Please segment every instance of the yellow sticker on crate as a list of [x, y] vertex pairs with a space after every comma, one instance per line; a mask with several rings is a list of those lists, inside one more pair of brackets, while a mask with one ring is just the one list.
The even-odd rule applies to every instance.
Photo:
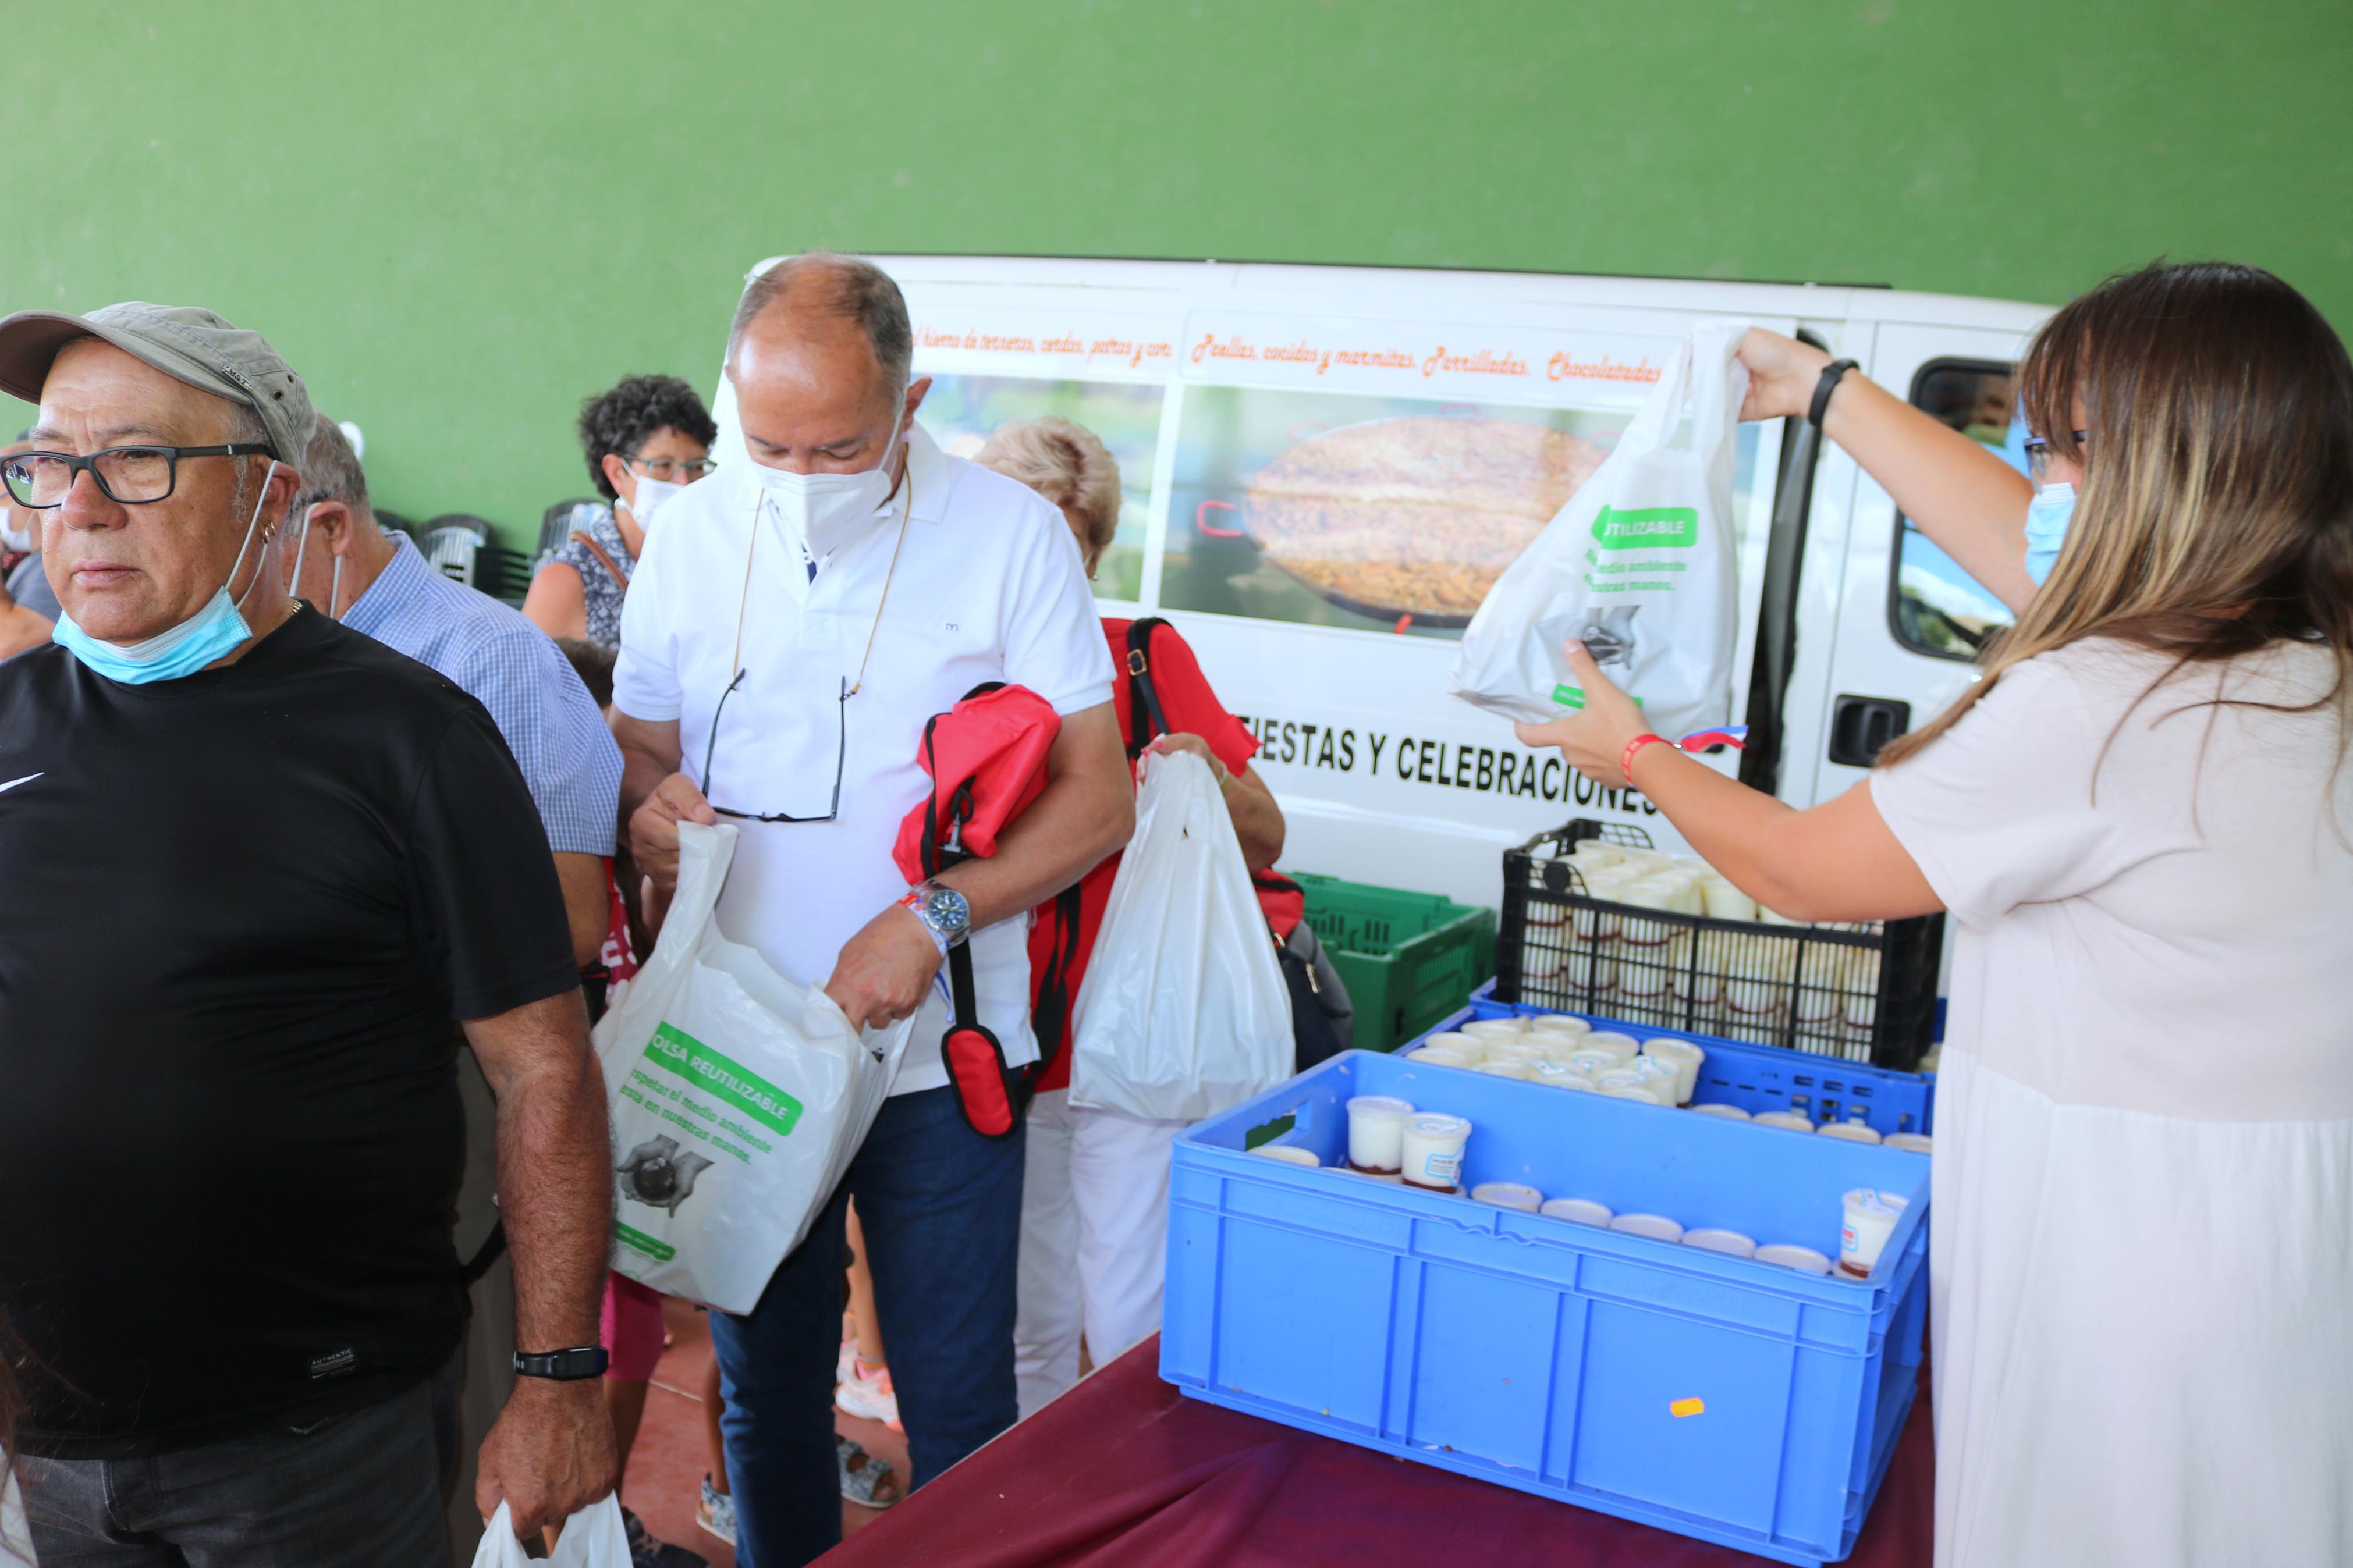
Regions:
[[1670, 1415], [1678, 1418], [1692, 1416], [1704, 1413], [1705, 1406], [1703, 1399], [1694, 1396], [1672, 1401], [1669, 1406]]

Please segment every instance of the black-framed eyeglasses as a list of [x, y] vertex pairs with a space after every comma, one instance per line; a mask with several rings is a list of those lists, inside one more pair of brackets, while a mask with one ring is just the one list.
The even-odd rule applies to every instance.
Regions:
[[691, 484], [712, 472], [718, 465], [711, 459], [690, 459], [624, 456], [621, 460], [634, 473], [663, 482]]
[[271, 447], [258, 443], [230, 443], [197, 447], [130, 446], [108, 448], [86, 457], [39, 451], [18, 454], [0, 463], [0, 475], [13, 501], [31, 509], [48, 510], [63, 504], [79, 471], [90, 470], [104, 496], [120, 504], [145, 504], [167, 499], [175, 489], [177, 464], [182, 458], [209, 457], [274, 456]]
[[[2022, 445], [2027, 460], [2029, 476], [2037, 485], [2041, 483], [2053, 458], [2048, 440], [2041, 437], [2029, 437]], [[2072, 440], [2079, 450], [2088, 439], [2088, 432], [2082, 430], [2071, 431]]]
[[711, 797], [711, 777], [716, 741], [727, 700], [742, 685], [747, 672], [739, 668], [721, 697], [713, 713], [700, 785], [706, 801], [718, 815], [746, 821], [765, 823], [820, 823], [837, 820], [846, 755], [846, 704], [855, 692], [847, 677], [842, 678], [837, 709], [838, 723], [837, 760], [828, 810], [822, 816], [799, 816], [787, 813], [766, 814], [736, 810], [720, 805]]

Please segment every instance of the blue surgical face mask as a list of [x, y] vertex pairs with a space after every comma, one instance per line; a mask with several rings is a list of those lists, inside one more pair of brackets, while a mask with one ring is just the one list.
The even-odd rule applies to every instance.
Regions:
[[[250, 630], [225, 582], [195, 615], [152, 638], [126, 647], [89, 636], [61, 609], [51, 637], [93, 672], [122, 684], [140, 684], [180, 679], [216, 662], [251, 638]], [[227, 577], [232, 582], [247, 558], [278, 461], [271, 459], [237, 556]], [[259, 571], [246, 591], [248, 597], [266, 572]]]
[[2076, 499], [2074, 487], [2071, 482], [2040, 486], [2028, 510], [2025, 527], [2026, 550], [2024, 564], [2027, 574], [2038, 586], [2046, 582], [2052, 570], [2070, 525]]

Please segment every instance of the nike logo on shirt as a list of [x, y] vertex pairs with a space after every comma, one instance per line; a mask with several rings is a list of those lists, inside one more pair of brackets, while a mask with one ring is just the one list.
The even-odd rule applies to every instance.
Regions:
[[19, 785], [46, 775], [40, 772], [0, 784], [0, 793], [4, 793]]

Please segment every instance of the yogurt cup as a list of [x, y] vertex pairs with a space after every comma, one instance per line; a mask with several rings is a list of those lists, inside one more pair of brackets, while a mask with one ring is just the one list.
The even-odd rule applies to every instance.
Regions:
[[1492, 1058], [1473, 1065], [1472, 1070], [1482, 1074], [1531, 1082], [1536, 1077], [1535, 1067], [1530, 1063], [1508, 1059]]
[[1574, 1065], [1546, 1059], [1533, 1064], [1534, 1079], [1536, 1082], [1556, 1086], [1565, 1085], [1575, 1079], [1588, 1089], [1593, 1087], [1590, 1077]]
[[1831, 1273], [1831, 1262], [1827, 1256], [1812, 1248], [1791, 1244], [1768, 1244], [1757, 1247], [1753, 1255], [1756, 1260], [1819, 1275]]
[[1591, 1075], [1598, 1089], [1606, 1092], [1616, 1089], [1644, 1089], [1649, 1085], [1646, 1076], [1632, 1067], [1621, 1065], [1602, 1069]]
[[1695, 1089], [1697, 1074], [1705, 1058], [1706, 1052], [1695, 1044], [1673, 1037], [1659, 1037], [1645, 1041], [1641, 1048], [1643, 1056], [1672, 1065], [1676, 1074], [1676, 1104], [1688, 1103]]
[[1692, 1105], [1688, 1109], [1696, 1113], [1734, 1121], [1752, 1121], [1751, 1114], [1743, 1108], [1725, 1103], [1710, 1102]]
[[1408, 1053], [1405, 1059], [1430, 1065], [1457, 1068], [1472, 1068], [1480, 1058], [1443, 1047], [1427, 1046]]
[[1586, 1036], [1581, 1049], [1607, 1050], [1622, 1061], [1630, 1061], [1640, 1053], [1640, 1042], [1630, 1036], [1613, 1031], [1592, 1031]]
[[1248, 1152], [1253, 1156], [1310, 1168], [1320, 1168], [1321, 1161], [1312, 1151], [1292, 1145], [1266, 1144]]
[[1645, 1237], [1668, 1242], [1680, 1242], [1684, 1235], [1683, 1227], [1677, 1222], [1666, 1216], [1645, 1213], [1617, 1215], [1609, 1223], [1609, 1228], [1617, 1232]]
[[1456, 1051], [1474, 1060], [1479, 1059], [1485, 1053], [1485, 1043], [1477, 1037], [1458, 1031], [1440, 1031], [1425, 1037], [1421, 1043], [1425, 1047], [1438, 1047]]
[[1501, 1040], [1491, 1043], [1487, 1051], [1487, 1059], [1533, 1064], [1545, 1058], [1549, 1047], [1528, 1035], [1507, 1040]]
[[1474, 1019], [1462, 1024], [1460, 1032], [1484, 1041], [1514, 1039], [1525, 1032], [1525, 1022], [1516, 1018], [1504, 1017], [1490, 1019]]
[[1543, 1194], [1533, 1187], [1511, 1182], [1490, 1182], [1478, 1184], [1472, 1189], [1471, 1197], [1476, 1202], [1532, 1214], [1539, 1212], [1544, 1201]]
[[1622, 1067], [1624, 1060], [1613, 1052], [1604, 1049], [1583, 1047], [1570, 1053], [1567, 1058], [1568, 1065], [1591, 1076], [1605, 1071], [1614, 1070]]
[[1654, 1088], [1638, 1085], [1600, 1088], [1599, 1091], [1606, 1097], [1621, 1099], [1664, 1108], [1669, 1105], [1662, 1091]]
[[1649, 1089], [1659, 1097], [1662, 1104], [1674, 1105], [1679, 1103], [1680, 1071], [1674, 1064], [1655, 1058], [1641, 1056], [1629, 1065], [1641, 1077], [1642, 1087]]
[[1773, 1127], [1795, 1132], [1810, 1133], [1814, 1131], [1815, 1125], [1810, 1118], [1788, 1111], [1771, 1111], [1756, 1115], [1751, 1119], [1756, 1124]]
[[1530, 1035], [1563, 1034], [1573, 1037], [1581, 1037], [1592, 1033], [1592, 1026], [1585, 1020], [1572, 1016], [1556, 1014], [1541, 1016], [1530, 1020], [1529, 1030]]
[[1564, 1197], [1553, 1199], [1542, 1205], [1540, 1212], [1546, 1215], [1595, 1227], [1608, 1228], [1615, 1216], [1609, 1208], [1595, 1201], [1579, 1198]]
[[1852, 1278], [1868, 1278], [1880, 1259], [1885, 1245], [1909, 1202], [1900, 1195], [1873, 1189], [1858, 1189], [1845, 1193], [1839, 1268]]
[[1347, 1100], [1348, 1131], [1348, 1164], [1354, 1169], [1369, 1173], [1395, 1173], [1401, 1169], [1403, 1131], [1407, 1119], [1416, 1114], [1416, 1108], [1408, 1100], [1389, 1096], [1357, 1096]]
[[1824, 1123], [1817, 1130], [1820, 1136], [1868, 1144], [1880, 1144], [1883, 1141], [1882, 1136], [1866, 1123], [1859, 1121]]
[[1757, 1249], [1754, 1239], [1741, 1233], [1725, 1228], [1704, 1227], [1686, 1231], [1681, 1239], [1683, 1245], [1744, 1258], [1753, 1256]]
[[1931, 1136], [1909, 1132], [1899, 1132], [1887, 1135], [1883, 1141], [1886, 1147], [1901, 1149], [1924, 1155], [1933, 1155], [1933, 1141]]
[[1447, 1114], [1424, 1112], [1406, 1119], [1401, 1141], [1402, 1175], [1407, 1184], [1427, 1190], [1451, 1194], [1459, 1189], [1463, 1150], [1473, 1125], [1465, 1118]]

